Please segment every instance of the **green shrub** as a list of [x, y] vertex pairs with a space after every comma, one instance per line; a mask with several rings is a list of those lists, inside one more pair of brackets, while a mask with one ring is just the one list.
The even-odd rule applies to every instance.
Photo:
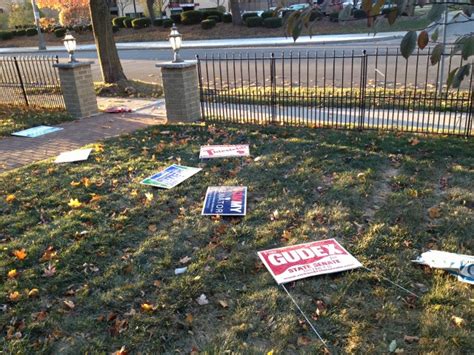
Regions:
[[61, 38], [65, 36], [67, 29], [65, 28], [59, 28], [55, 30], [54, 33], [57, 38]]
[[130, 18], [128, 17], [123, 16], [121, 17], [116, 17], [112, 19], [112, 23], [114, 26], [118, 26], [118, 27], [122, 28], [126, 27], [124, 25], [124, 20]]
[[208, 16], [207, 20], [208, 19], [213, 20], [217, 23], [217, 22], [221, 22], [220, 18], [219, 16], [215, 16], [211, 15], [213, 16]]
[[275, 17], [276, 13], [276, 12], [269, 10], [265, 11], [261, 14], [262, 19], [271, 18], [271, 17]]
[[[174, 22], [173, 23], [177, 24], [181, 23], [181, 15], [185, 12], [181, 12], [183, 13], [175, 14], [170, 15], [170, 19]], [[192, 12], [190, 11], [186, 11], [186, 13], [188, 12]], [[193, 9], [192, 11], [194, 11]]]
[[391, 7], [390, 9], [390, 7], [382, 9], [381, 12], [382, 15], [387, 16], [388, 16], [388, 15], [391, 11], [395, 9], [396, 11], [397, 9], [397, 7], [395, 6]]
[[353, 12], [353, 17], [356, 19], [362, 19], [367, 18], [367, 14], [363, 10], [359, 9], [355, 9]]
[[258, 27], [262, 26], [263, 22], [263, 19], [260, 17], [248, 17], [245, 22], [248, 28], [249, 27]]
[[38, 32], [36, 28], [27, 28], [26, 31], [26, 36], [34, 36], [38, 34]]
[[329, 18], [330, 22], [339, 22], [339, 14], [337, 12], [329, 14]]
[[202, 29], [210, 29], [216, 26], [216, 21], [212, 19], [206, 19], [201, 22], [201, 25]]
[[14, 37], [14, 33], [11, 31], [0, 31], [0, 39], [3, 40], [8, 40], [13, 38]]
[[24, 29], [19, 29], [14, 31], [13, 31], [15, 36], [25, 36], [26, 34], [26, 30]]
[[163, 22], [163, 27], [166, 28], [170, 28], [172, 27], [174, 22], [173, 21], [172, 19], [164, 19]]
[[230, 13], [226, 13], [224, 14], [222, 19], [224, 23], [232, 23], [232, 15]]
[[123, 27], [126, 28], [132, 28], [132, 23], [133, 19], [129, 17], [128, 17], [123, 20]]
[[186, 25], [192, 25], [201, 23], [203, 19], [203, 14], [201, 11], [193, 10], [189, 10], [191, 11], [182, 12], [180, 18], [182, 23]]
[[118, 26], [113, 25], [112, 28], [112, 32], [115, 33], [119, 31], [120, 29], [120, 27]]
[[276, 17], [271, 17], [269, 18], [265, 18], [263, 21], [263, 26], [267, 28], [277, 28], [282, 27], [283, 23], [283, 22], [282, 18]]
[[245, 24], [247, 22], [245, 21], [249, 18], [255, 17], [259, 17], [258, 13], [256, 12], [247, 12], [242, 15], [242, 20]]
[[215, 22], [221, 22], [223, 19], [224, 13], [222, 12], [221, 11], [208, 9], [209, 10], [200, 10], [203, 16], [202, 19], [207, 19], [211, 16], [217, 17], [219, 19]]
[[159, 27], [163, 26], [163, 22], [164, 20], [160, 18], [156, 18], [158, 19], [154, 19], [153, 22], [153, 26]]
[[313, 11], [312, 9], [309, 19], [309, 21], [314, 21], [318, 19], [319, 20], [323, 18], [324, 16], [321, 12], [320, 10], [314, 9]]
[[137, 18], [132, 20], [132, 27], [135, 29], [139, 29], [146, 28], [151, 26], [151, 19], [146, 17], [141, 17], [143, 18]]

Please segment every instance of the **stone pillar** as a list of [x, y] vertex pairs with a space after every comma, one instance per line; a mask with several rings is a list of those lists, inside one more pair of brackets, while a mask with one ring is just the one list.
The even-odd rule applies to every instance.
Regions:
[[176, 63], [170, 62], [157, 64], [156, 66], [161, 68], [162, 78], [168, 122], [192, 122], [201, 119], [200, 98], [197, 67], [197, 60]]
[[98, 113], [97, 99], [95, 94], [91, 70], [91, 65], [94, 62], [74, 62], [70, 63], [59, 63], [52, 65], [58, 68], [61, 85], [62, 90], [67, 111], [75, 118], [81, 118], [91, 116]]

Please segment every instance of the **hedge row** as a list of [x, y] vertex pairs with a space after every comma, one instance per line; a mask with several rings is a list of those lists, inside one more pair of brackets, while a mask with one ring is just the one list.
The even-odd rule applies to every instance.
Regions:
[[38, 33], [36, 28], [28, 28], [24, 29], [19, 29], [13, 30], [7, 31], [9, 30], [0, 31], [0, 40], [7, 40], [11, 39], [15, 37], [28, 36], [33, 36], [38, 34], [36, 33]]
[[249, 17], [245, 20], [245, 24], [249, 27], [263, 27], [261, 26], [268, 28], [278, 28], [283, 26], [283, 19], [279, 17], [269, 17], [265, 18], [259, 17]]

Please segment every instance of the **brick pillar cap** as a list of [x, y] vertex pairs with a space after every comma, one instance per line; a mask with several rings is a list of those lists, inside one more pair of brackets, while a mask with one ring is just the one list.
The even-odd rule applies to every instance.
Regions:
[[157, 62], [156, 67], [166, 68], [173, 69], [178, 69], [191, 67], [196, 65], [197, 64], [197, 60], [186, 60], [188, 61], [173, 63], [175, 62], [170, 62], [158, 63]]
[[53, 64], [53, 67], [56, 67], [60, 69], [72, 69], [85, 66], [89, 66], [95, 63], [92, 61], [88, 61], [86, 62], [80, 62], [62, 63], [57, 63]]

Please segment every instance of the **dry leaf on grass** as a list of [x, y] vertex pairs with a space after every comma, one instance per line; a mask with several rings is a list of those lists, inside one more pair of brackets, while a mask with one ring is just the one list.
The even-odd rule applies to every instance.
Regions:
[[156, 232], [157, 230], [157, 226], [155, 224], [151, 224], [148, 226], [148, 230], [151, 232]]
[[439, 207], [435, 206], [432, 207], [428, 209], [428, 214], [430, 218], [435, 219], [440, 217], [441, 215], [441, 211]]
[[191, 259], [191, 257], [187, 256], [186, 256], [182, 258], [178, 261], [182, 264], [185, 264], [189, 262]]
[[19, 250], [14, 250], [13, 255], [19, 260], [24, 260], [26, 258], [27, 254], [24, 248]]
[[310, 344], [311, 343], [311, 339], [309, 337], [303, 336], [299, 336], [297, 340], [297, 345], [300, 346], [305, 346]]
[[404, 337], [404, 341], [408, 343], [412, 343], [417, 342], [419, 341], [419, 337], [417, 336], [413, 336], [405, 335]]
[[226, 308], [228, 308], [228, 302], [224, 300], [220, 300], [218, 301], [221, 306], [221, 307]]
[[141, 309], [143, 312], [147, 312], [150, 313], [156, 310], [156, 306], [153, 305], [148, 303], [145, 303], [141, 304]]
[[69, 310], [73, 310], [75, 307], [75, 305], [73, 301], [69, 300], [64, 300], [63, 302], [67, 309]]
[[7, 203], [11, 203], [15, 201], [16, 200], [16, 196], [14, 194], [11, 194], [7, 195], [7, 196], [5, 200]]
[[40, 262], [50, 261], [51, 260], [57, 257], [57, 251], [55, 251], [53, 246], [49, 246], [43, 254], [41, 258], [40, 257]]
[[36, 288], [31, 289], [28, 293], [28, 297], [31, 298], [35, 298], [39, 296], [39, 290]]
[[43, 276], [46, 277], [51, 277], [55, 275], [56, 271], [56, 267], [51, 264], [49, 264], [48, 267], [43, 270]]
[[17, 301], [21, 298], [21, 294], [17, 291], [16, 291], [9, 293], [9, 297], [10, 301], [16, 302]]
[[10, 270], [7, 274], [7, 276], [9, 279], [13, 279], [16, 278], [19, 274], [16, 269], [14, 269]]
[[463, 318], [455, 316], [452, 316], [451, 319], [452, 322], [455, 326], [460, 328], [465, 326], [466, 325], [466, 321]]
[[82, 204], [78, 199], [73, 199], [71, 198], [68, 204], [68, 206], [74, 209], [79, 208], [83, 205]]

